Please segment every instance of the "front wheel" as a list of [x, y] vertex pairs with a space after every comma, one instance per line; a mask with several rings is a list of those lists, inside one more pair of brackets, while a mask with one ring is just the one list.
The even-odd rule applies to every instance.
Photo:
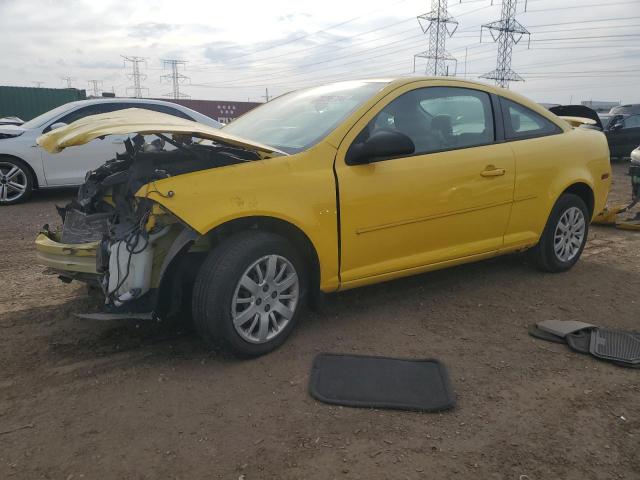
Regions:
[[237, 234], [225, 240], [210, 253], [200, 269], [195, 282], [192, 302], [194, 323], [199, 333], [208, 343], [222, 346], [239, 356], [257, 356], [270, 352], [282, 344], [295, 326], [306, 289], [306, 271], [297, 251], [285, 238], [271, 233], [253, 230]]
[[589, 222], [589, 211], [584, 201], [579, 196], [572, 194], [563, 194], [554, 205], [542, 235], [538, 244], [529, 251], [530, 257], [540, 270], [553, 273], [569, 270], [579, 259], [587, 241]]
[[31, 194], [33, 187], [33, 180], [31, 172], [25, 163], [20, 160], [12, 158], [4, 158], [0, 157], [0, 205], [9, 205], [18, 203], [26, 200]]

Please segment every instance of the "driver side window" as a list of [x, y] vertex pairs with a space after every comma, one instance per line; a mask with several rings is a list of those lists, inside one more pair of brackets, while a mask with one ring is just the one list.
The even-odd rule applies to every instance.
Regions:
[[400, 132], [408, 136], [415, 145], [415, 155], [490, 144], [495, 141], [493, 113], [490, 98], [487, 93], [471, 89], [454, 87], [426, 87], [407, 92], [389, 103], [370, 123], [357, 141], [362, 141], [378, 131], [391, 130]]

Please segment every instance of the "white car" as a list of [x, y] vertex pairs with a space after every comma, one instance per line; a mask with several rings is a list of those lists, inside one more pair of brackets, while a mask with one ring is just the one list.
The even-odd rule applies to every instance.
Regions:
[[65, 104], [41, 115], [19, 126], [13, 125], [0, 125], [0, 205], [14, 204], [26, 200], [34, 189], [76, 186], [83, 184], [87, 172], [94, 169], [124, 150], [123, 142], [128, 136], [110, 136], [104, 139], [97, 139], [85, 145], [64, 151], [55, 155], [50, 154], [36, 144], [36, 139], [42, 134], [70, 123], [87, 116], [130, 108], [141, 108], [172, 115], [218, 128], [223, 125], [209, 117], [177, 104], [158, 100], [119, 98], [109, 98], [77, 101]]
[[639, 146], [631, 152], [630, 156], [632, 161], [633, 161], [640, 164], [640, 146]]

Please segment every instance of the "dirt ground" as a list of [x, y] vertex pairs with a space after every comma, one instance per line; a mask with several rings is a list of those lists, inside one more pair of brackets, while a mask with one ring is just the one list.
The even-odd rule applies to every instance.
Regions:
[[[0, 209], [0, 421], [0, 478], [45, 479], [285, 479], [636, 479], [640, 478], [640, 372], [608, 364], [528, 336], [527, 325], [543, 319], [574, 319], [622, 329], [640, 329], [640, 233], [593, 226], [582, 260], [568, 273], [556, 275], [538, 273], [518, 256], [510, 256], [329, 296], [322, 311], [309, 313], [282, 349], [256, 360], [241, 361], [208, 351], [192, 333], [164, 332], [152, 326], [130, 322], [90, 322], [73, 316], [96, 308], [81, 284], [63, 284], [53, 276], [44, 276], [35, 261], [33, 238], [42, 224], [58, 222], [53, 204], [62, 204], [72, 191], [39, 193], [30, 203]], [[317, 352], [344, 352], [416, 358], [436, 357], [448, 366], [458, 401], [456, 409], [438, 414], [344, 408], [317, 403], [306, 393], [310, 366]], [[625, 164], [616, 164], [612, 197], [626, 201], [630, 191]]]

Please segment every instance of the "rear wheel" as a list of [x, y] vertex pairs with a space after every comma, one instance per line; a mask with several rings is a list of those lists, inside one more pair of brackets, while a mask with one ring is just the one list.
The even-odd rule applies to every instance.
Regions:
[[539, 269], [549, 272], [561, 272], [570, 269], [578, 260], [585, 246], [588, 234], [589, 220], [589, 211], [585, 203], [579, 196], [572, 194], [563, 194], [558, 200], [553, 208], [539, 242], [536, 246], [529, 251], [529, 255]]
[[33, 187], [33, 180], [30, 169], [23, 161], [16, 159], [4, 157], [0, 159], [0, 205], [9, 205], [18, 203], [27, 199], [31, 194]]
[[231, 236], [210, 253], [197, 275], [193, 296], [193, 316], [196, 329], [208, 343], [221, 346], [240, 356], [257, 356], [270, 352], [282, 344], [295, 326], [306, 290], [306, 273], [303, 262], [295, 248], [284, 238], [268, 232], [249, 231]]

